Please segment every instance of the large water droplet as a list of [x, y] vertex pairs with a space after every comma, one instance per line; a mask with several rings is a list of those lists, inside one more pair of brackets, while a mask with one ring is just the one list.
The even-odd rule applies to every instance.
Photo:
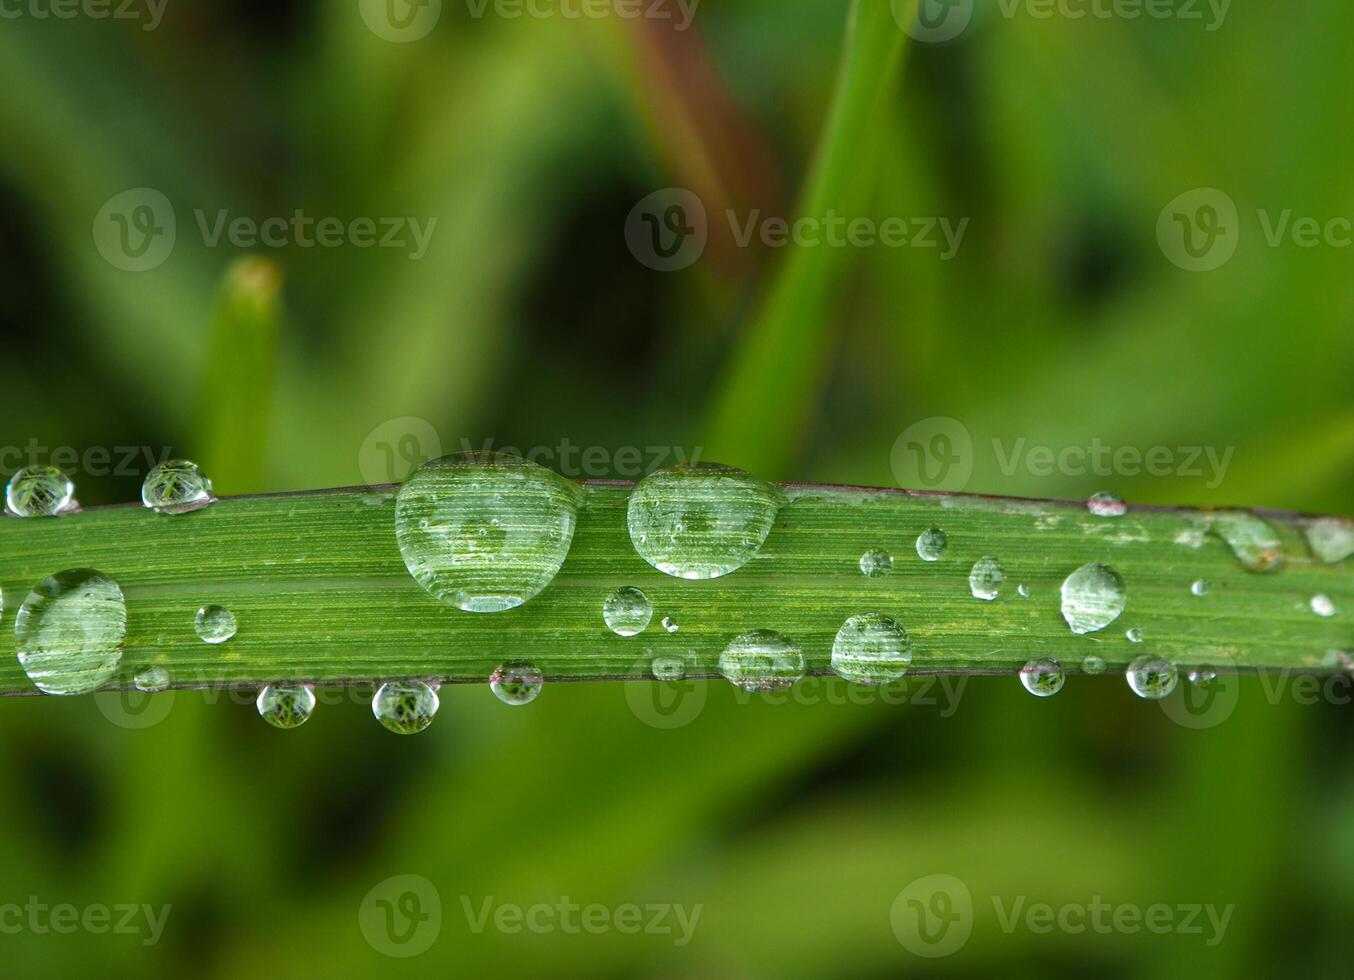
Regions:
[[1236, 557], [1248, 570], [1260, 572], [1275, 571], [1283, 567], [1285, 558], [1282, 541], [1277, 532], [1265, 521], [1254, 514], [1242, 511], [1208, 513], [1207, 518], [1209, 530], [1226, 542]]
[[375, 693], [372, 703], [372, 710], [375, 717], [387, 730], [400, 735], [411, 735], [425, 730], [432, 722], [440, 706], [440, 700], [435, 689], [427, 683], [420, 681], [392, 681], [381, 685]]
[[772, 529], [781, 501], [781, 493], [771, 485], [740, 470], [726, 466], [701, 463], [675, 467], [653, 473], [636, 486], [628, 503], [628, 524], [631, 541], [638, 554], [652, 566], [669, 575], [687, 579], [714, 579], [740, 569], [757, 554]]
[[74, 484], [60, 469], [50, 466], [31, 466], [20, 469], [13, 474], [6, 487], [6, 509], [13, 515], [24, 518], [57, 516], [74, 508]]
[[1317, 519], [1308, 525], [1305, 530], [1307, 540], [1314, 554], [1324, 563], [1334, 564], [1344, 560], [1354, 553], [1354, 523], [1347, 519], [1330, 517]]
[[491, 690], [500, 701], [511, 706], [522, 706], [533, 702], [541, 692], [544, 681], [542, 672], [534, 666], [524, 663], [514, 663], [501, 666], [494, 671], [490, 679]]
[[986, 601], [991, 601], [997, 598], [1005, 578], [1004, 568], [998, 560], [992, 557], [984, 557], [974, 564], [970, 572], [969, 583], [973, 597]]
[[17, 613], [15, 628], [18, 661], [30, 679], [43, 692], [56, 695], [75, 695], [93, 691], [112, 677], [120, 666], [128, 619], [122, 590], [114, 580], [91, 568], [64, 571], [41, 581], [27, 597]]
[[1020, 681], [1028, 692], [1039, 697], [1049, 697], [1061, 691], [1065, 682], [1065, 675], [1060, 664], [1054, 659], [1039, 659], [1027, 663], [1020, 671]]
[[862, 554], [858, 565], [865, 576], [874, 578], [886, 576], [893, 570], [893, 557], [886, 551], [877, 548], [868, 550]]
[[1310, 607], [1314, 613], [1324, 618], [1334, 617], [1337, 611], [1333, 602], [1330, 597], [1324, 594], [1317, 594], [1310, 599]]
[[623, 587], [610, 594], [604, 602], [603, 611], [604, 620], [610, 629], [618, 635], [625, 637], [635, 636], [644, 631], [649, 625], [653, 612], [652, 604], [646, 594], [637, 588]]
[[840, 628], [834, 641], [831, 658], [832, 669], [843, 678], [856, 683], [868, 685], [888, 684], [901, 678], [912, 660], [909, 637], [905, 629], [894, 620], [880, 613], [866, 613], [852, 616]]
[[186, 460], [172, 460], [153, 467], [144, 480], [141, 491], [143, 505], [161, 514], [172, 515], [184, 514], [204, 508], [211, 504], [214, 500], [211, 482], [196, 463]]
[[804, 675], [807, 666], [801, 650], [793, 640], [775, 631], [760, 629], [740, 635], [731, 641], [721, 655], [718, 664], [721, 675], [743, 690], [754, 693], [786, 690]]
[[256, 707], [261, 718], [275, 728], [286, 730], [297, 728], [309, 720], [316, 704], [316, 697], [312, 686], [304, 684], [272, 684], [262, 688], [256, 700]]
[[170, 674], [166, 668], [157, 665], [144, 668], [136, 673], [133, 678], [133, 685], [137, 690], [147, 693], [157, 693], [166, 690], [170, 685]]
[[1061, 612], [1073, 633], [1086, 634], [1104, 629], [1122, 613], [1126, 604], [1126, 590], [1122, 579], [1114, 569], [1104, 564], [1095, 563], [1082, 566], [1067, 577], [1061, 588]]
[[1144, 655], [1134, 660], [1128, 667], [1125, 675], [1128, 684], [1135, 694], [1145, 699], [1160, 700], [1170, 695], [1178, 683], [1178, 674], [1176, 668], [1167, 661], [1150, 655]]
[[1111, 492], [1105, 491], [1094, 494], [1086, 502], [1087, 508], [1092, 515], [1100, 517], [1119, 517], [1124, 515], [1128, 509], [1124, 499]]
[[578, 486], [546, 468], [520, 458], [496, 453], [470, 453], [434, 459], [415, 472], [398, 491], [395, 520], [397, 541], [406, 565], [414, 579], [435, 598], [469, 612], [492, 613], [518, 607], [543, 591], [557, 575], [568, 554], [576, 526], [581, 492]]
[[915, 545], [918, 556], [925, 561], [932, 562], [938, 561], [943, 555], [948, 543], [948, 538], [944, 531], [938, 528], [931, 528], [919, 535], [916, 541]]
[[224, 643], [236, 636], [237, 624], [235, 616], [229, 609], [218, 605], [208, 605], [199, 609], [195, 615], [195, 631], [199, 638], [206, 643], [214, 645]]

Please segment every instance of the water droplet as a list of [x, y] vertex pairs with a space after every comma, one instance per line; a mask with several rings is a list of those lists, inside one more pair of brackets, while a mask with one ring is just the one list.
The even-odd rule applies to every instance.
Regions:
[[1208, 513], [1207, 518], [1209, 531], [1225, 541], [1238, 559], [1248, 570], [1260, 572], [1276, 571], [1284, 565], [1284, 553], [1282, 541], [1276, 531], [1264, 520], [1252, 513], [1241, 511]]
[[214, 501], [212, 483], [196, 464], [187, 460], [173, 460], [154, 466], [144, 480], [141, 491], [143, 505], [161, 514], [180, 515], [205, 508]]
[[991, 601], [997, 598], [1005, 578], [1004, 568], [996, 558], [984, 557], [974, 564], [970, 573], [969, 582], [972, 595], [980, 600]]
[[541, 692], [544, 682], [542, 672], [530, 664], [518, 662], [501, 666], [494, 671], [490, 679], [490, 687], [497, 698], [504, 703], [513, 706], [522, 706], [533, 702]]
[[1021, 670], [1019, 675], [1022, 684], [1029, 693], [1039, 697], [1050, 697], [1062, 690], [1065, 682], [1065, 675], [1060, 664], [1054, 659], [1039, 659], [1027, 663]]
[[904, 628], [891, 618], [879, 613], [866, 613], [853, 616], [846, 620], [838, 632], [833, 645], [831, 660], [832, 669], [840, 676], [855, 683], [870, 685], [888, 684], [901, 678], [912, 660], [909, 636]]
[[1086, 501], [1087, 508], [1092, 515], [1100, 517], [1121, 517], [1127, 512], [1127, 505], [1122, 498], [1112, 492], [1104, 491], [1095, 494]]
[[793, 640], [775, 631], [760, 629], [743, 634], [732, 640], [720, 656], [718, 664], [720, 674], [737, 686], [752, 693], [786, 690], [804, 675], [806, 668], [805, 659], [801, 650]]
[[782, 499], [778, 489], [740, 470], [716, 464], [682, 465], [653, 473], [636, 486], [628, 503], [628, 526], [632, 544], [640, 556], [652, 566], [669, 575], [687, 579], [714, 579], [740, 569], [758, 553], [770, 532]]
[[662, 625], [666, 632], [671, 633], [675, 633], [679, 631], [680, 627], [678, 623], [671, 617], [664, 617], [661, 622]]
[[876, 548], [864, 552], [859, 561], [860, 570], [865, 576], [875, 578], [886, 576], [893, 570], [893, 557], [886, 551]]
[[1333, 602], [1326, 594], [1317, 594], [1310, 599], [1310, 606], [1313, 612], [1324, 618], [1334, 617], [1337, 611]]
[[1175, 667], [1167, 661], [1147, 654], [1132, 661], [1126, 671], [1126, 681], [1135, 694], [1144, 699], [1160, 700], [1170, 695], [1177, 685], [1178, 675]]
[[[312, 685], [300, 684], [272, 684], [262, 688], [256, 700], [256, 707], [261, 718], [275, 728], [286, 730], [297, 728], [309, 720], [317, 703]], [[377, 717], [386, 727], [390, 727], [378, 712]], [[377, 707], [373, 701], [374, 712]]]
[[1193, 595], [1201, 597], [1207, 595], [1211, 588], [1211, 584], [1208, 580], [1202, 579], [1198, 579], [1192, 583], [1190, 589]]
[[114, 580], [92, 569], [65, 570], [40, 582], [27, 597], [17, 613], [15, 628], [18, 661], [31, 681], [46, 694], [73, 695], [92, 692], [112, 677], [120, 667], [126, 631], [126, 607], [122, 590]]
[[659, 680], [672, 681], [680, 680], [685, 677], [686, 669], [684, 661], [677, 657], [655, 657], [651, 664], [651, 671], [654, 677]]
[[1022, 598], [1029, 598], [1031, 593], [1027, 584], [1021, 583], [1017, 588], [1017, 594]]
[[948, 538], [943, 530], [936, 528], [931, 528], [919, 535], [915, 545], [918, 556], [924, 561], [933, 562], [938, 561], [943, 555], [948, 543]]
[[375, 693], [372, 703], [373, 714], [383, 727], [396, 734], [409, 735], [423, 731], [431, 724], [440, 706], [440, 700], [436, 690], [427, 683], [420, 681], [391, 681], [381, 685]]
[[166, 690], [170, 685], [170, 676], [168, 670], [161, 666], [149, 666], [136, 673], [133, 678], [133, 685], [137, 690], [147, 693], [156, 693]]
[[1126, 603], [1126, 590], [1122, 579], [1114, 569], [1104, 564], [1095, 563], [1082, 566], [1067, 577], [1061, 588], [1061, 611], [1072, 632], [1081, 635], [1099, 631], [1114, 621], [1124, 610]]
[[1194, 669], [1188, 672], [1187, 676], [1190, 683], [1202, 689], [1206, 689], [1212, 685], [1217, 679], [1217, 671], [1211, 667], [1206, 666]]
[[1324, 563], [1334, 564], [1344, 560], [1354, 553], [1354, 523], [1346, 519], [1330, 517], [1318, 519], [1309, 524], [1305, 530], [1307, 540], [1314, 554]]
[[637, 588], [625, 587], [616, 590], [604, 601], [603, 616], [608, 627], [619, 636], [628, 637], [638, 635], [648, 627], [653, 613], [652, 605], [646, 594]]
[[1097, 675], [1103, 673], [1106, 669], [1107, 665], [1104, 659], [1096, 655], [1088, 655], [1082, 662], [1082, 669], [1085, 674], [1092, 675]]
[[26, 518], [56, 516], [74, 509], [74, 483], [60, 469], [50, 466], [29, 466], [14, 472], [6, 487], [6, 509], [13, 515]]
[[1125, 635], [1129, 642], [1136, 644], [1143, 642], [1144, 638], [1144, 632], [1142, 628], [1138, 627], [1128, 628]]
[[398, 491], [395, 520], [397, 542], [406, 565], [414, 579], [435, 598], [469, 612], [492, 613], [518, 607], [544, 590], [558, 573], [568, 553], [576, 526], [581, 489], [549, 469], [519, 458], [495, 453], [468, 453], [435, 459], [417, 470]]
[[233, 613], [227, 608], [217, 605], [209, 605], [201, 608], [196, 612], [194, 625], [196, 633], [200, 639], [209, 644], [215, 645], [227, 642], [235, 636], [237, 631], [237, 622]]

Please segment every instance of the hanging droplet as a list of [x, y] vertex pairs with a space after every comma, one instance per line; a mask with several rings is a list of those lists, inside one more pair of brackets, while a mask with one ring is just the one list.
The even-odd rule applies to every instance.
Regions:
[[633, 547], [646, 562], [666, 574], [685, 579], [714, 579], [741, 569], [760, 551], [773, 526], [783, 496], [775, 487], [742, 471], [722, 465], [701, 463], [684, 465], [655, 472], [637, 484], [628, 503], [628, 527]]
[[237, 634], [237, 622], [233, 613], [227, 608], [217, 605], [209, 605], [200, 608], [195, 615], [194, 625], [196, 634], [203, 642], [214, 645], [225, 643]]
[[1306, 527], [1305, 532], [1309, 546], [1318, 559], [1327, 564], [1334, 564], [1342, 561], [1354, 554], [1354, 522], [1344, 518], [1329, 517], [1315, 520]]
[[650, 667], [654, 677], [659, 680], [670, 681], [682, 680], [685, 676], [686, 670], [684, 661], [677, 657], [655, 657]]
[[938, 528], [931, 528], [918, 535], [915, 545], [918, 556], [924, 561], [933, 562], [940, 560], [948, 544], [948, 538], [944, 531]]
[[469, 612], [494, 613], [518, 607], [543, 591], [558, 573], [567, 557], [575, 530], [582, 491], [576, 484], [533, 462], [497, 453], [469, 453], [432, 460], [414, 473], [398, 491], [395, 520], [396, 538], [404, 561], [413, 578], [434, 598]]
[[1082, 662], [1082, 672], [1088, 675], [1097, 675], [1102, 673], [1106, 670], [1107, 665], [1104, 659], [1096, 655], [1088, 655]]
[[501, 666], [495, 670], [490, 679], [491, 689], [501, 702], [513, 706], [522, 706], [533, 702], [541, 692], [544, 681], [542, 672], [534, 666], [524, 663], [514, 663]]
[[631, 637], [643, 632], [649, 625], [653, 612], [652, 604], [646, 594], [637, 588], [623, 587], [612, 592], [604, 602], [603, 615], [606, 624], [615, 634], [625, 637]]
[[372, 711], [377, 720], [388, 730], [396, 734], [409, 735], [423, 731], [431, 724], [440, 706], [440, 701], [436, 690], [427, 683], [420, 681], [392, 681], [381, 685], [375, 693], [372, 703]]
[[[275, 728], [287, 730], [299, 727], [310, 719], [316, 704], [316, 697], [312, 686], [307, 684], [271, 684], [262, 688], [256, 700], [256, 707], [261, 718]], [[377, 719], [386, 724], [378, 712]]]
[[893, 570], [893, 558], [888, 552], [877, 548], [865, 551], [859, 561], [860, 570], [865, 576], [875, 578], [886, 576]]
[[1192, 670], [1188, 672], [1187, 676], [1190, 683], [1202, 689], [1206, 689], [1216, 682], [1218, 674], [1216, 670], [1209, 666], [1204, 666]]
[[75, 569], [59, 573], [40, 582], [27, 597], [17, 613], [15, 628], [18, 661], [30, 680], [43, 692], [56, 695], [74, 695], [92, 692], [114, 676], [121, 664], [127, 621], [125, 598], [116, 581], [92, 569]]
[[1039, 697], [1050, 697], [1062, 690], [1065, 682], [1065, 675], [1060, 664], [1054, 659], [1039, 659], [1028, 663], [1019, 671], [1021, 683], [1028, 692]]
[[1337, 611], [1333, 602], [1330, 597], [1324, 594], [1317, 594], [1310, 599], [1310, 607], [1314, 613], [1324, 618], [1334, 617]]
[[144, 668], [136, 673], [133, 678], [133, 684], [136, 689], [145, 693], [157, 693], [166, 690], [170, 685], [170, 676], [168, 670], [162, 666], [157, 665]]
[[1112, 623], [1124, 610], [1126, 603], [1126, 590], [1122, 579], [1114, 569], [1107, 565], [1096, 563], [1082, 566], [1067, 577], [1061, 588], [1061, 611], [1072, 632], [1081, 635], [1099, 631]]
[[1210, 512], [1206, 517], [1209, 531], [1224, 540], [1242, 565], [1250, 571], [1263, 572], [1276, 571], [1283, 567], [1285, 559], [1283, 543], [1275, 529], [1257, 515], [1244, 511]]
[[1106, 491], [1094, 494], [1086, 502], [1087, 510], [1096, 517], [1121, 517], [1127, 512], [1127, 506], [1124, 500], [1114, 493]]
[[202, 509], [214, 502], [212, 484], [197, 464], [187, 460], [173, 460], [154, 466], [143, 482], [141, 493], [144, 506], [158, 513], [168, 515], [179, 515]]
[[1135, 694], [1144, 699], [1160, 700], [1170, 695], [1178, 683], [1178, 674], [1175, 667], [1167, 661], [1149, 655], [1145, 655], [1134, 660], [1128, 667], [1125, 675], [1128, 684]]
[[881, 685], [891, 683], [903, 677], [912, 659], [910, 639], [905, 629], [892, 619], [880, 613], [873, 612], [851, 616], [840, 628], [834, 641], [831, 658], [832, 669], [840, 676], [851, 682], [867, 685]]
[[74, 485], [71, 479], [58, 468], [50, 466], [31, 466], [20, 469], [13, 474], [6, 487], [6, 509], [13, 515], [24, 518], [57, 516], [75, 509]]
[[743, 690], [753, 693], [778, 691], [788, 689], [805, 674], [806, 664], [802, 651], [793, 640], [775, 631], [760, 629], [743, 634], [732, 640], [720, 656], [718, 664], [721, 675]]
[[974, 564], [970, 573], [969, 582], [972, 595], [980, 600], [991, 601], [997, 598], [1005, 578], [1004, 568], [996, 558], [984, 557]]

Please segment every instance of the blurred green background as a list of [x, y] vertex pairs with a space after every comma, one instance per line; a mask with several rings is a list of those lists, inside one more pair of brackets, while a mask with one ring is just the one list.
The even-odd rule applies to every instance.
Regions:
[[[723, 215], [793, 217], [822, 137], [842, 59], [847, 6], [839, 0], [708, 0], [684, 31], [673, 20], [504, 15], [503, 5], [445, 1], [422, 37], [399, 44], [370, 25], [381, 3], [169, 1], [161, 18], [40, 17], [26, 0], [0, 20], [0, 363], [6, 447], [141, 447], [205, 460], [222, 493], [359, 485], [384, 458], [394, 480], [421, 454], [483, 447], [595, 447], [605, 475], [633, 477], [624, 447], [679, 447], [781, 480], [895, 485], [894, 442], [914, 424], [955, 418], [972, 439], [970, 491], [1073, 498], [1112, 488], [1133, 501], [1350, 512], [1354, 253], [1335, 242], [1269, 244], [1261, 216], [1354, 216], [1348, 69], [1354, 50], [1345, 4], [1233, 5], [1222, 19], [1037, 16], [980, 1], [967, 28], [946, 43], [912, 43], [862, 120], [838, 135], [827, 205], [848, 216], [969, 219], [960, 249], [739, 247]], [[788, 704], [745, 703], [715, 683], [689, 725], [655, 727], [647, 687], [606, 683], [550, 688], [530, 709], [507, 711], [483, 689], [446, 689], [436, 725], [412, 740], [386, 735], [359, 703], [324, 704], [305, 728], [285, 736], [260, 723], [251, 704], [179, 693], [157, 723], [137, 728], [94, 699], [14, 699], [0, 710], [0, 904], [171, 906], [161, 936], [84, 928], [60, 935], [0, 911], [4, 973], [39, 976], [367, 976], [412, 967], [468, 976], [716, 977], [1346, 975], [1351, 946], [1343, 918], [1354, 897], [1354, 779], [1341, 704], [1303, 705], [1247, 681], [1225, 722], [1196, 731], [1107, 678], [1073, 680], [1060, 698], [1036, 702], [1012, 679], [974, 679], [957, 706], [840, 703], [843, 690], [819, 683]], [[429, 250], [415, 262], [403, 249], [210, 246], [193, 212], [261, 220], [301, 210], [312, 217], [437, 219]], [[1012, 903], [1234, 906], [1225, 935], [1003, 930], [991, 899]], [[474, 929], [481, 908], [561, 903], [701, 906], [690, 943], [660, 932]], [[1230, 449], [1225, 476], [1035, 473], [1001, 464], [1016, 446], [1081, 447]], [[1239, 208], [1237, 253], [1208, 273], [1178, 269], [1156, 234], [1163, 207], [1194, 188], [1218, 188]], [[673, 273], [650, 269], [626, 244], [635, 205], [671, 186], [691, 189], [709, 214], [709, 239], [699, 260]], [[893, 904], [915, 878], [953, 875], [973, 896], [972, 936], [951, 956], [919, 958], [894, 935]], [[172, 255], [141, 273], [105, 260], [90, 229], [106, 203], [133, 187], [158, 191], [178, 219]], [[426, 878], [442, 911], [426, 951], [370, 940], [372, 905], [404, 873]], [[84, 505], [134, 500], [144, 467], [74, 468]]]

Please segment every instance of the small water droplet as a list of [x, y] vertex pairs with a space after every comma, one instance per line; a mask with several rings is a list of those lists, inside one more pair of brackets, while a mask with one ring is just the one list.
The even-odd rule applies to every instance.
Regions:
[[679, 631], [680, 627], [678, 623], [671, 617], [664, 617], [661, 622], [662, 625], [666, 632], [671, 633], [675, 633]]
[[[256, 707], [261, 718], [275, 728], [286, 730], [297, 728], [309, 720], [317, 703], [312, 685], [302, 684], [272, 684], [262, 688], [256, 700]], [[377, 719], [386, 724], [378, 712]]]
[[992, 557], [984, 557], [974, 564], [970, 573], [969, 582], [972, 595], [980, 600], [991, 601], [997, 598], [1005, 578], [1005, 570], [998, 560]]
[[938, 561], [943, 555], [948, 543], [948, 538], [944, 531], [938, 528], [931, 528], [919, 535], [915, 545], [918, 556], [924, 561], [933, 562]]
[[1127, 512], [1127, 506], [1124, 500], [1116, 494], [1107, 491], [1103, 491], [1095, 494], [1086, 501], [1087, 508], [1092, 515], [1100, 517], [1121, 517]]
[[423, 731], [431, 724], [440, 706], [440, 700], [436, 690], [427, 683], [420, 681], [391, 681], [381, 685], [375, 693], [372, 703], [372, 710], [375, 717], [386, 729], [396, 734], [409, 735]]
[[147, 693], [156, 693], [166, 690], [170, 685], [170, 675], [167, 669], [158, 665], [144, 668], [136, 673], [133, 678], [133, 685], [137, 690]]
[[1027, 584], [1021, 583], [1017, 588], [1017, 594], [1022, 598], [1029, 598], [1031, 591]]
[[852, 682], [865, 685], [881, 685], [891, 683], [903, 677], [912, 659], [909, 635], [904, 628], [892, 619], [880, 613], [866, 613], [851, 616], [838, 631], [832, 648], [831, 667], [838, 675]]
[[1039, 697], [1050, 697], [1062, 690], [1065, 682], [1065, 675], [1060, 664], [1054, 659], [1039, 659], [1027, 663], [1021, 670], [1019, 675], [1022, 684], [1029, 693]]
[[652, 604], [646, 594], [637, 588], [625, 587], [616, 590], [608, 596], [604, 603], [603, 616], [608, 627], [619, 636], [628, 637], [637, 635], [645, 630], [650, 623], [653, 612]]
[[1190, 683], [1202, 689], [1206, 689], [1212, 685], [1217, 679], [1218, 673], [1213, 667], [1205, 666], [1188, 671], [1187, 677]]
[[1126, 590], [1122, 579], [1115, 570], [1108, 565], [1095, 563], [1085, 565], [1070, 574], [1061, 586], [1061, 611], [1072, 632], [1081, 635], [1099, 631], [1112, 623], [1124, 610], [1126, 603]]
[[1165, 660], [1145, 654], [1131, 662], [1125, 674], [1128, 685], [1141, 698], [1152, 700], [1160, 700], [1170, 695], [1178, 683], [1178, 674], [1175, 667]]
[[1209, 531], [1225, 541], [1235, 556], [1247, 570], [1261, 572], [1276, 571], [1283, 567], [1285, 559], [1282, 541], [1277, 532], [1265, 521], [1256, 515], [1245, 511], [1211, 512], [1206, 517]]
[[1310, 606], [1313, 612], [1322, 617], [1327, 618], [1335, 616], [1337, 611], [1335, 606], [1330, 597], [1324, 594], [1317, 594], [1310, 599]]
[[187, 460], [172, 460], [154, 466], [145, 478], [141, 490], [142, 501], [144, 506], [158, 513], [168, 515], [180, 515], [205, 508], [214, 501], [212, 484], [197, 464]]
[[494, 613], [518, 607], [543, 591], [558, 573], [567, 556], [576, 527], [581, 491], [576, 484], [533, 462], [499, 453], [469, 453], [444, 457], [425, 464], [402, 485], [397, 496], [395, 523], [397, 543], [411, 576], [434, 598], [469, 612]]
[[1135, 644], [1142, 643], [1145, 635], [1143, 629], [1139, 627], [1128, 628], [1125, 634], [1128, 641]]
[[1103, 673], [1107, 667], [1105, 660], [1097, 655], [1088, 655], [1082, 662], [1082, 667], [1083, 673], [1090, 675], [1097, 675]]
[[27, 597], [17, 613], [15, 628], [18, 662], [37, 688], [52, 695], [74, 695], [92, 692], [112, 677], [120, 667], [127, 620], [125, 600], [120, 586], [112, 579], [90, 568], [63, 571], [40, 582]]
[[1354, 554], [1354, 522], [1343, 518], [1328, 517], [1315, 520], [1306, 527], [1305, 532], [1309, 546], [1318, 559], [1327, 564], [1334, 564], [1342, 561]]
[[656, 679], [668, 681], [682, 680], [686, 672], [685, 664], [682, 659], [675, 657], [655, 657], [651, 665], [651, 671]]
[[865, 576], [875, 578], [886, 576], [893, 570], [893, 557], [888, 552], [877, 548], [865, 551], [859, 561], [860, 570]]
[[544, 682], [542, 672], [534, 666], [524, 663], [514, 663], [501, 666], [495, 670], [490, 679], [491, 689], [501, 702], [513, 706], [522, 706], [533, 702], [541, 692]]
[[654, 472], [639, 483], [630, 496], [627, 515], [629, 532], [634, 549], [649, 564], [668, 575], [686, 579], [714, 579], [741, 569], [759, 552], [773, 526], [783, 496], [775, 487], [738, 469], [717, 464], [703, 463], [684, 465]]
[[217, 605], [208, 605], [199, 609], [195, 615], [194, 625], [196, 634], [203, 642], [214, 645], [225, 643], [237, 634], [237, 622], [233, 613], [227, 608]]
[[6, 487], [6, 509], [13, 515], [24, 518], [56, 516], [68, 512], [77, 506], [73, 498], [74, 486], [72, 480], [58, 468], [50, 466], [31, 466], [20, 469], [13, 474]]
[[1190, 589], [1193, 595], [1202, 597], [1208, 594], [1211, 588], [1210, 581], [1203, 579], [1198, 579], [1192, 583]]
[[720, 656], [718, 664], [721, 675], [743, 690], [753, 693], [786, 690], [804, 675], [806, 668], [805, 659], [801, 650], [793, 640], [773, 630], [760, 629], [743, 634], [732, 640]]

